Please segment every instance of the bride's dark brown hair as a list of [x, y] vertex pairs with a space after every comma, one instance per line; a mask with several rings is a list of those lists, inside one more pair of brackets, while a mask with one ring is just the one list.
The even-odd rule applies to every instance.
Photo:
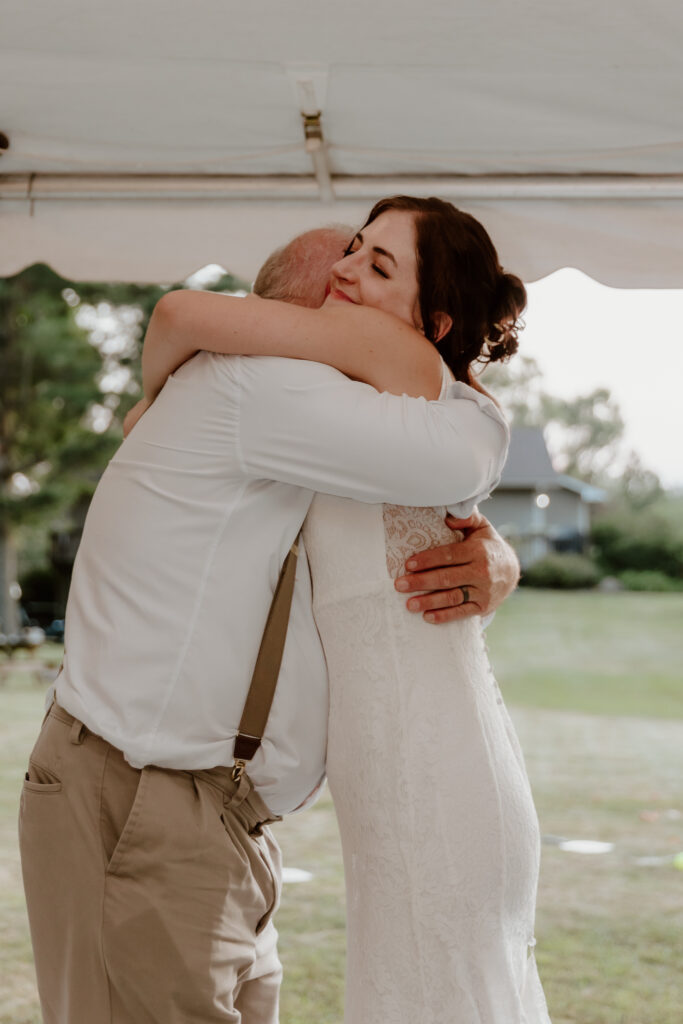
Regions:
[[507, 358], [518, 349], [519, 318], [526, 305], [526, 290], [520, 278], [503, 270], [495, 248], [486, 230], [475, 218], [441, 199], [396, 196], [380, 200], [371, 210], [364, 227], [389, 209], [414, 213], [417, 238], [417, 273], [422, 326], [426, 337], [434, 342], [437, 334], [435, 318], [439, 312], [451, 316], [452, 326], [438, 343], [440, 353], [458, 381], [471, 382], [470, 367], [475, 361], [490, 362]]

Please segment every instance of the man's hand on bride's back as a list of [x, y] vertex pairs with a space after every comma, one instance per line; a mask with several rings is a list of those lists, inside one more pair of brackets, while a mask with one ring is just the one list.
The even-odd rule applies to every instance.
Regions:
[[515, 588], [519, 580], [519, 563], [513, 550], [499, 535], [484, 516], [476, 510], [469, 519], [459, 521], [448, 515], [445, 522], [451, 529], [462, 531], [465, 539], [414, 554], [406, 561], [406, 575], [395, 580], [395, 588], [402, 593], [424, 592], [408, 599], [407, 606], [410, 611], [422, 613], [427, 622], [445, 623], [475, 615], [486, 616], [495, 611]]

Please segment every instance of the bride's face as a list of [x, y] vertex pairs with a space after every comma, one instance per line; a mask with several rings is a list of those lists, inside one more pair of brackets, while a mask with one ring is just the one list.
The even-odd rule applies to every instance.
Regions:
[[349, 302], [368, 306], [389, 312], [410, 324], [421, 328], [416, 250], [416, 229], [413, 214], [403, 210], [387, 210], [355, 236], [343, 258], [332, 267], [330, 289], [325, 306]]

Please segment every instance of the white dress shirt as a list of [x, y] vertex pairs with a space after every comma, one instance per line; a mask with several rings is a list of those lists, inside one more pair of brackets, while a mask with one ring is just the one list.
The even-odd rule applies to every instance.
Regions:
[[[380, 393], [322, 364], [270, 357], [219, 356], [202, 352], [179, 369], [115, 454], [101, 478], [89, 510], [74, 569], [66, 614], [66, 660], [55, 691], [63, 707], [123, 752], [131, 765], [194, 769], [233, 764], [233, 744], [281, 562], [300, 529], [315, 490], [371, 502], [417, 505], [448, 505], [465, 514], [500, 478], [509, 432], [494, 404], [462, 383], [451, 387], [452, 400], [435, 402]], [[300, 805], [324, 774], [327, 708], [327, 669], [312, 615], [309, 570], [302, 544], [280, 677], [262, 746], [247, 770], [271, 811], [281, 815]]]

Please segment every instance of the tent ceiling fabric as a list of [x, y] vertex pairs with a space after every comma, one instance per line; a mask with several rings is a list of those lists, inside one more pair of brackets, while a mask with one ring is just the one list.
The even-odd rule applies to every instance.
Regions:
[[[483, 219], [507, 265], [530, 280], [570, 264], [605, 282], [619, 286], [683, 287], [683, 7], [678, 0], [623, 0], [602, 5], [586, 0], [560, 5], [531, 0], [431, 0], [407, 6], [388, 0], [348, 0], [343, 6], [318, 0], [254, 0], [248, 5], [202, 0], [103, 3], [99, 0], [55, 0], [50, 5], [0, 0], [0, 89], [4, 97], [0, 126], [11, 142], [0, 163], [0, 274], [10, 274], [31, 262], [44, 259], [67, 276], [164, 280], [181, 278], [206, 262], [217, 262], [249, 278], [270, 249], [307, 227], [332, 221], [357, 224], [371, 203], [403, 177], [433, 179], [434, 188]], [[679, 191], [666, 198], [575, 198], [458, 198], [452, 181], [469, 176], [550, 175], [659, 177], [673, 175]], [[40, 184], [54, 174], [79, 176], [238, 176], [254, 183], [253, 192], [208, 197], [199, 187], [192, 198], [168, 199], [163, 192], [136, 198], [94, 193], [52, 199]], [[300, 106], [289, 72], [302, 64], [317, 67], [328, 164], [339, 195], [335, 203], [319, 201], [303, 136]], [[281, 195], [266, 197], [259, 184], [264, 176], [281, 180]], [[363, 188], [343, 188], [362, 179]]]

